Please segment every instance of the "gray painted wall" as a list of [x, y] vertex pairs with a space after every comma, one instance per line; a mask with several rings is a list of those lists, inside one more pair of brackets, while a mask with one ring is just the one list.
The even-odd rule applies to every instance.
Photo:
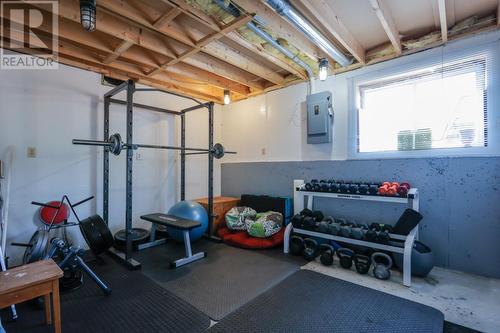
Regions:
[[[293, 179], [324, 179], [333, 178], [345, 180], [364, 181], [391, 180], [408, 181], [420, 190], [420, 210], [424, 217], [420, 225], [420, 240], [431, 247], [435, 253], [437, 265], [481, 275], [500, 278], [500, 157], [398, 159], [331, 161], [230, 163], [222, 164], [221, 177], [222, 195], [238, 196], [244, 193], [293, 196]], [[394, 223], [403, 209], [402, 205], [378, 203], [363, 203], [320, 198], [315, 200], [315, 208], [334, 216], [351, 218], [360, 222], [371, 222]]]

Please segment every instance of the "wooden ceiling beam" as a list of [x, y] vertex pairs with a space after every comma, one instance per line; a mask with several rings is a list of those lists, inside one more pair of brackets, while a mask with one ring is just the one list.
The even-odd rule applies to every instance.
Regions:
[[179, 8], [184, 14], [205, 25], [209, 27], [213, 30], [218, 31], [221, 29], [217, 21], [211, 17], [200, 10], [195, 8], [188, 4], [187, 4], [185, 0], [159, 0], [164, 3]]
[[104, 64], [108, 64], [113, 62], [117, 59], [134, 44], [129, 41], [122, 41], [113, 51], [113, 52], [106, 57], [103, 61]]
[[182, 12], [179, 7], [174, 7], [167, 12], [152, 24], [155, 29], [160, 29], [166, 26], [172, 22], [178, 15], [182, 13]]
[[369, 0], [372, 7], [382, 26], [389, 38], [394, 48], [397, 55], [400, 55], [402, 52], [401, 40], [399, 34], [399, 32], [394, 22], [393, 18], [385, 0]]
[[[111, 24], [100, 24], [100, 20], [97, 25], [99, 31], [118, 38], [127, 36], [126, 41], [132, 41], [136, 45], [167, 57], [172, 58], [176, 57], [170, 50], [160, 46], [163, 42], [159, 42], [160, 45], [155, 44], [146, 30], [139, 29], [125, 22], [118, 27]], [[247, 86], [260, 90], [265, 89], [262, 85], [256, 81], [254, 76], [246, 73], [240, 69], [229, 66], [222, 62], [211, 59], [207, 59], [206, 63], [201, 62], [196, 59], [192, 61], [184, 61], [187, 63], [202, 70], [209, 68], [208, 72]], [[60, 0], [59, 12], [63, 19], [60, 19], [60, 33], [70, 32], [70, 36], [66, 35], [70, 40], [74, 36], [78, 37], [78, 41], [88, 45], [94, 46], [92, 39], [92, 34], [85, 33], [81, 27], [76, 29], [64, 23], [70, 21], [75, 22], [75, 26], [80, 27], [79, 19], [79, 8], [67, 0]], [[101, 11], [98, 16], [104, 19], [116, 21], [115, 17]], [[115, 50], [107, 46], [108, 50], [111, 53]], [[121, 34], [120, 29], [124, 29]], [[122, 25], [126, 24], [126, 28]]]
[[448, 39], [448, 33], [447, 20], [446, 7], [445, 0], [437, 0], [438, 2], [439, 19], [440, 21], [441, 35], [443, 43], [447, 43]]
[[168, 67], [180, 62], [196, 53], [200, 52], [203, 47], [207, 45], [213, 41], [222, 37], [227, 33], [236, 29], [248, 23], [253, 18], [250, 16], [241, 16], [241, 17], [228, 24], [220, 30], [204, 37], [197, 42], [192, 49], [188, 50], [179, 56], [163, 64], [159, 67], [153, 70], [148, 76], [153, 76], [157, 74], [162, 70]]
[[[218, 28], [217, 32], [224, 32], [220, 35], [215, 34], [208, 37], [202, 36], [198, 42], [205, 42], [202, 38], [206, 38], [207, 45], [200, 47], [203, 52], [215, 57], [227, 63], [243, 69], [252, 74], [258, 76], [276, 84], [280, 84], [284, 81], [284, 77], [265, 67], [257, 61], [221, 43], [212, 42], [217, 39], [212, 36], [220, 37], [235, 27], [230, 23], [224, 27]], [[108, 0], [102, 3], [103, 8], [110, 10], [117, 14], [133, 21], [136, 23], [153, 29], [152, 25], [141, 16], [136, 14], [132, 11], [126, 11], [127, 7], [118, 0]], [[163, 29], [156, 32], [165, 34], [174, 39], [185, 44], [191, 48], [179, 55], [171, 56], [172, 59], [179, 58], [184, 62], [199, 51], [195, 49], [197, 46], [197, 42], [193, 42], [186, 36], [179, 38], [180, 32], [172, 33], [171, 29]], [[140, 45], [151, 50], [155, 51], [154, 46], [144, 43]], [[246, 15], [241, 18], [241, 21], [236, 21], [235, 26], [248, 19]], [[182, 8], [184, 10], [190, 6], [185, 4]], [[141, 33], [146, 34], [149, 30], [144, 29]], [[105, 29], [97, 24], [97, 29]], [[157, 73], [156, 70], [152, 75]], [[60, 0], [67, 2], [68, 0]], [[58, 10], [61, 12], [61, 8]]]
[[[350, 32], [340, 19], [331, 6], [324, 0], [292, 0], [292, 4], [300, 4], [308, 10], [313, 15], [309, 18], [312, 22], [316, 22], [325, 28], [327, 32], [331, 34], [348, 52], [352, 54], [357, 61], [363, 64], [365, 63], [365, 50]], [[313, 16], [315, 20], [312, 20]]]

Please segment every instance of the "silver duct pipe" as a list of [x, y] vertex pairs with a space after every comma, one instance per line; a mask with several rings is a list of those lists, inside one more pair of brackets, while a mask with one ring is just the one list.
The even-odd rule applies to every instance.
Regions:
[[287, 19], [292, 24], [300, 30], [313, 42], [343, 67], [345, 67], [351, 64], [352, 60], [348, 58], [336, 47], [332, 44], [298, 12], [285, 0], [266, 0], [267, 3], [279, 14]]
[[309, 79], [310, 89], [310, 93], [314, 93], [314, 74], [310, 66], [303, 61], [289, 50], [280, 45], [277, 41], [268, 34], [262, 30], [257, 27], [254, 23], [250, 22], [247, 25], [248, 28], [275, 48], [293, 61], [305, 70], [307, 74]]
[[[275, 48], [293, 61], [305, 70], [309, 79], [309, 89], [310, 93], [314, 93], [314, 75], [313, 71], [309, 65], [303, 61], [290, 51], [282, 46], [268, 34], [259, 28], [253, 23], [249, 22], [246, 27], [248, 28], [271, 45]], [[227, 6], [224, 0], [213, 0], [213, 2], [220, 6], [224, 10], [230, 14], [236, 17], [240, 17], [240, 11], [235, 7], [231, 5]], [[260, 19], [256, 16], [254, 19], [257, 21]]]

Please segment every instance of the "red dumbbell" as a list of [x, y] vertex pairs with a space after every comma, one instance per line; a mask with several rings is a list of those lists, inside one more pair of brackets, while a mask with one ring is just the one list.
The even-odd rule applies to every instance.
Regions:
[[405, 182], [404, 182], [400, 184], [397, 190], [397, 193], [402, 197], [407, 197], [408, 193], [409, 189], [410, 191], [411, 185], [409, 183]]

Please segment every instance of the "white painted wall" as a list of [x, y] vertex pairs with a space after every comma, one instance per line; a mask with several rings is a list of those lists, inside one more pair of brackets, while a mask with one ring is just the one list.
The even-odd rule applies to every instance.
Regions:
[[[485, 43], [496, 43], [497, 49], [500, 36], [498, 31], [450, 43], [442, 49], [434, 49], [365, 67], [361, 69], [329, 77], [324, 83], [316, 79], [316, 93], [327, 90], [333, 92], [334, 108], [334, 138], [332, 144], [306, 144], [306, 99], [307, 89], [306, 82], [228, 105], [223, 107], [222, 138], [233, 149], [238, 151], [237, 155], [228, 156], [223, 162], [290, 161], [333, 160], [345, 160], [353, 157], [355, 137], [353, 113], [355, 109], [350, 101], [350, 88], [353, 78], [375, 73], [385, 73], [396, 68], [406, 68], [420, 62], [424, 62], [429, 57], [473, 48]], [[492, 77], [488, 83], [488, 98], [490, 130], [489, 137], [490, 146], [485, 154], [499, 154], [500, 112], [498, 96], [499, 77]], [[499, 59], [495, 59], [495, 66], [500, 66]], [[423, 157], [415, 154], [406, 157]]]
[[[0, 158], [4, 159], [7, 146], [15, 146], [15, 155], [13, 168], [7, 244], [14, 242], [27, 242], [40, 223], [37, 216], [37, 207], [30, 205], [31, 200], [42, 201], [57, 200], [65, 193], [75, 202], [87, 196], [96, 195], [96, 200], [77, 208], [81, 218], [97, 212], [101, 214], [102, 168], [102, 148], [71, 145], [72, 138], [83, 138], [102, 139], [103, 95], [110, 87], [102, 86], [98, 74], [60, 65], [59, 70], [33, 71], [1, 71], [0, 78]], [[178, 152], [144, 149], [138, 151], [141, 159], [134, 159], [133, 198], [134, 225], [150, 227], [138, 219], [141, 214], [166, 210], [179, 200], [178, 163]], [[179, 144], [179, 121], [176, 116], [136, 109], [134, 116], [134, 142], [172, 145]], [[125, 153], [117, 157], [110, 155], [110, 227], [113, 232], [123, 228], [125, 220]], [[207, 196], [207, 157], [190, 157], [187, 164], [187, 199]], [[188, 115], [188, 144], [199, 147], [206, 147], [208, 143], [208, 117], [201, 111], [195, 111]], [[137, 92], [134, 97], [136, 102], [177, 110], [191, 106], [193, 102], [169, 95], [153, 92]], [[110, 112], [111, 124], [111, 133], [118, 132], [125, 136], [125, 106], [113, 105]], [[8, 246], [7, 252], [12, 264], [19, 264], [24, 249]], [[70, 235], [76, 244], [84, 245], [78, 228], [72, 228]], [[215, 194], [220, 193], [219, 167], [216, 163], [215, 182]], [[37, 158], [26, 158], [27, 147], [37, 147]], [[216, 133], [220, 134], [220, 125], [216, 125]], [[220, 118], [216, 110], [216, 120]]]

